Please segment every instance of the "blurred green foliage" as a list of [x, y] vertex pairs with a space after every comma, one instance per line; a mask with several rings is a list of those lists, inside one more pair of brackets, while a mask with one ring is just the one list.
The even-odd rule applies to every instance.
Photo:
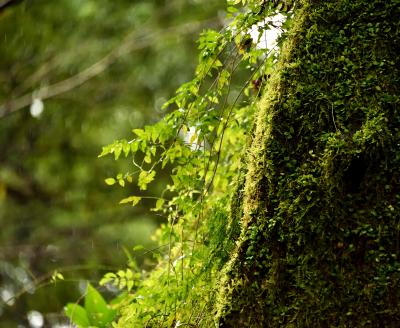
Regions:
[[[103, 179], [126, 169], [127, 163], [113, 163], [111, 159], [97, 159], [101, 146], [128, 134], [131, 129], [159, 119], [161, 106], [173, 93], [176, 88], [190, 78], [196, 63], [196, 46], [194, 41], [202, 29], [219, 25], [218, 13], [225, 1], [180, 0], [168, 1], [45, 0], [33, 1], [26, 0], [0, 11], [0, 226], [0, 327], [15, 327], [19, 324], [27, 324], [27, 311], [36, 310], [45, 315], [45, 325], [50, 326], [63, 321], [58, 313], [66, 302], [77, 299], [79, 293], [77, 281], [88, 276], [87, 270], [93, 279], [126, 261], [136, 243], [152, 248], [150, 236], [162, 218], [154, 215], [147, 209], [153, 205], [145, 199], [139, 207], [119, 206], [118, 202], [128, 193], [137, 191], [133, 185], [107, 187]], [[43, 112], [35, 118], [28, 108], [35, 99], [43, 104]], [[64, 278], [51, 285], [51, 299], [48, 288], [36, 288], [50, 283], [55, 270], [62, 272]], [[161, 172], [151, 190], [145, 191], [150, 195], [162, 189], [164, 177]], [[144, 267], [151, 264], [139, 255], [135, 258]], [[13, 295], [18, 297], [10, 301], [11, 307], [4, 304]]]

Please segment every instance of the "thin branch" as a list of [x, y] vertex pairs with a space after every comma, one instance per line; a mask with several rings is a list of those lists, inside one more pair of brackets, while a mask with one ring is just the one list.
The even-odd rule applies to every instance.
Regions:
[[[54, 97], [72, 90], [78, 87], [94, 77], [102, 73], [119, 58], [133, 51], [142, 49], [151, 46], [157, 38], [166, 38], [172, 36], [180, 36], [193, 33], [206, 25], [217, 21], [215, 19], [205, 21], [185, 24], [168, 28], [163, 31], [145, 35], [146, 36], [135, 36], [136, 32], [131, 33], [122, 43], [120, 46], [113, 50], [96, 63], [75, 75], [66, 79], [48, 86], [39, 91], [42, 100]], [[18, 98], [7, 101], [0, 106], [0, 119], [8, 115], [18, 111], [30, 105], [32, 101], [32, 93], [28, 93]]]
[[19, 3], [23, 1], [21, 0], [2, 0], [4, 1], [0, 2], [0, 14], [6, 9], [11, 6], [19, 4]]

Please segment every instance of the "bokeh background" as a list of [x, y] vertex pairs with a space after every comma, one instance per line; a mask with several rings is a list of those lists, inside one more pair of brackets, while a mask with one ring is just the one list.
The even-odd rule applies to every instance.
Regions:
[[[61, 311], [67, 302], [77, 302], [87, 279], [95, 284], [104, 273], [124, 267], [131, 257], [141, 268], [148, 269], [153, 265], [147, 249], [154, 248], [150, 237], [164, 219], [150, 211], [154, 203], [144, 201], [140, 206], [134, 207], [118, 205], [119, 200], [136, 192], [134, 186], [106, 186], [104, 179], [126, 170], [129, 161], [115, 161], [111, 158], [98, 158], [101, 148], [116, 139], [133, 137], [131, 130], [156, 121], [162, 116], [161, 106], [174, 92], [179, 85], [191, 79], [197, 60], [196, 41], [200, 32], [207, 28], [218, 28], [222, 23], [225, 0], [142, 0], [0, 0], [0, 327], [68, 327], [68, 322]], [[159, 193], [169, 178], [161, 175], [147, 192], [150, 196]], [[52, 284], [49, 278], [60, 271], [65, 279]], [[144, 250], [134, 251], [135, 245], [144, 245]]]

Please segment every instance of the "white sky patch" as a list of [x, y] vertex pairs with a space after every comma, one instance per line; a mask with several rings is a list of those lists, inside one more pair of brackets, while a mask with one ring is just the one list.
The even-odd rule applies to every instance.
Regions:
[[34, 328], [39, 328], [43, 327], [44, 324], [44, 320], [43, 316], [40, 312], [36, 311], [30, 311], [27, 316], [28, 317], [28, 321], [31, 327]]
[[14, 299], [15, 294], [11, 288], [2, 288], [0, 292], [0, 296], [3, 301], [4, 302], [8, 305], [12, 306], [15, 302], [15, 297]]
[[42, 113], [44, 109], [44, 105], [41, 99], [37, 98], [35, 98], [32, 103], [30, 107], [30, 112], [33, 117], [38, 118]]
[[[259, 49], [269, 49], [269, 50], [273, 49], [276, 45], [277, 38], [281, 35], [282, 29], [280, 28], [285, 20], [285, 16], [279, 13], [277, 15], [266, 18], [264, 22], [261, 22], [256, 25], [253, 25], [250, 31], [250, 34], [254, 42], [257, 42], [260, 37], [260, 39], [256, 46]], [[276, 27], [271, 26], [269, 30], [262, 31], [261, 38], [260, 33], [257, 28], [264, 25], [270, 22]]]
[[79, 289], [82, 294], [86, 293], [87, 287], [87, 282], [84, 280], [80, 280], [78, 286]]
[[180, 133], [186, 145], [187, 144], [193, 151], [195, 150], [204, 149], [204, 142], [200, 141], [198, 137], [198, 133], [199, 134], [195, 127], [191, 126], [188, 131], [185, 134], [182, 130]]

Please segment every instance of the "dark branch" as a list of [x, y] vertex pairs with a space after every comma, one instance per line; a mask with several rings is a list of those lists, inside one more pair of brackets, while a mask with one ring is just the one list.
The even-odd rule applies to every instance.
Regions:
[[4, 0], [0, 2], [0, 14], [6, 9], [11, 6], [19, 4], [19, 3], [23, 1], [21, 0]]

